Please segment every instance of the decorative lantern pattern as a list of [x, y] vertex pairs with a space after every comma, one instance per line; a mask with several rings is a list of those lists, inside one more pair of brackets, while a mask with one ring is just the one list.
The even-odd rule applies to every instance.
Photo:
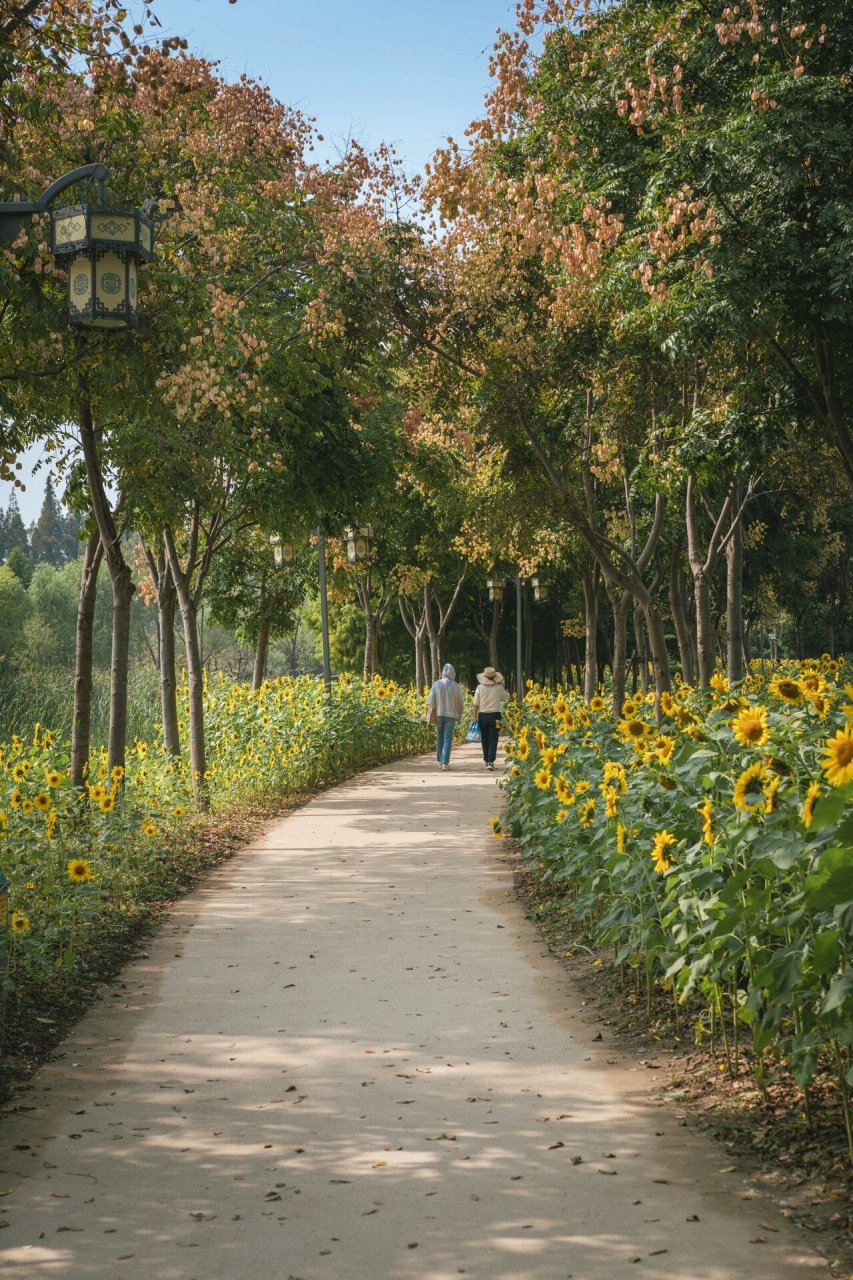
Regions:
[[487, 583], [490, 602], [494, 602], [502, 598], [504, 587], [504, 580], [501, 578], [488, 578]]
[[68, 310], [70, 323], [99, 328], [137, 327], [139, 323], [137, 308], [137, 264], [139, 260], [149, 261], [153, 256], [153, 222], [142, 210], [111, 209], [80, 204], [54, 211], [52, 215], [52, 252], [58, 260], [68, 257]]
[[352, 564], [363, 563], [369, 563], [371, 554], [371, 543], [373, 535], [373, 528], [368, 524], [355, 529], [349, 528], [344, 529], [344, 536], [346, 541], [347, 557], [348, 562]]
[[284, 541], [277, 536], [273, 536], [270, 540], [273, 550], [276, 567], [281, 568], [289, 568], [295, 566], [297, 555], [297, 550], [294, 544]]
[[548, 598], [548, 585], [537, 577], [532, 577], [530, 581], [533, 588], [534, 597], [537, 602], [545, 602]]

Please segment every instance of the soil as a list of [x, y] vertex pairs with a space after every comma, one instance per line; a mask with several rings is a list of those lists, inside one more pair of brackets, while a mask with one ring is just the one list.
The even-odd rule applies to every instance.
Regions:
[[730, 1075], [723, 1050], [695, 1044], [689, 1009], [677, 1013], [664, 992], [652, 993], [650, 1008], [642, 992], [612, 964], [611, 954], [590, 947], [559, 888], [543, 881], [507, 840], [502, 846], [513, 873], [517, 897], [528, 918], [536, 924], [545, 943], [564, 968], [589, 1011], [591, 1023], [596, 1023], [619, 1050], [647, 1069], [649, 1098], [673, 1104], [682, 1123], [717, 1140], [731, 1160], [778, 1205], [780, 1214], [811, 1235], [811, 1244], [829, 1260], [833, 1275], [846, 1280], [853, 1278], [853, 1169], [849, 1158], [841, 1106], [832, 1080], [819, 1081], [812, 1090], [810, 1125], [805, 1119], [802, 1094], [784, 1070], [768, 1087], [769, 1100], [764, 1100], [754, 1082], [749, 1055], [741, 1048], [738, 1075]]

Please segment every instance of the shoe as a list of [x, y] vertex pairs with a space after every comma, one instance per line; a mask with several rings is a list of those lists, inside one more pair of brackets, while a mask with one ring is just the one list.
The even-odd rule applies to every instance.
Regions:
[[488, 769], [493, 771], [495, 767], [494, 763], [492, 762], [487, 762], [487, 767]]

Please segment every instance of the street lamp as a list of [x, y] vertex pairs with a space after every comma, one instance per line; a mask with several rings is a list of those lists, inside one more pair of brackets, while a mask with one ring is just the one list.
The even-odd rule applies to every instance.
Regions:
[[[325, 550], [325, 540], [319, 529], [314, 532], [317, 539], [318, 559], [318, 570], [320, 594], [322, 643], [323, 653], [324, 679], [327, 697], [331, 699], [331, 686], [332, 682], [331, 671]], [[270, 538], [276, 566], [287, 569], [295, 566], [297, 559], [297, 547], [275, 535]]]
[[99, 162], [76, 169], [58, 179], [35, 201], [0, 202], [0, 245], [12, 242], [34, 216], [48, 211], [57, 197], [69, 187], [79, 182], [94, 179], [98, 181], [98, 205], [81, 204], [52, 211], [51, 250], [57, 261], [68, 267], [68, 319], [70, 324], [100, 328], [135, 328], [139, 323], [137, 308], [137, 262], [153, 258], [153, 223], [146, 208], [135, 210], [107, 206], [105, 190], [107, 167]]
[[368, 524], [352, 528], [348, 527], [344, 529], [347, 559], [350, 564], [369, 563], [372, 549], [373, 527]]
[[504, 587], [504, 579], [492, 578], [488, 578], [487, 584], [490, 602], [494, 603], [502, 598]]
[[284, 541], [275, 534], [270, 540], [273, 550], [275, 563], [277, 568], [288, 567], [293, 567], [296, 562], [296, 547], [292, 543]]

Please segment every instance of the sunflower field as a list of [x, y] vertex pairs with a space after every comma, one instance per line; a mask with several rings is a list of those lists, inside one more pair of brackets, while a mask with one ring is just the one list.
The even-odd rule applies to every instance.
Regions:
[[[85, 976], [97, 939], [105, 930], [121, 934], [122, 923], [139, 917], [147, 900], [160, 900], [176, 849], [186, 849], [196, 821], [188, 762], [167, 756], [159, 739], [137, 740], [127, 752], [126, 766], [108, 773], [106, 751], [95, 752], [83, 795], [69, 784], [69, 745], [36, 723], [26, 739], [15, 736], [0, 748], [0, 874], [8, 883], [8, 917], [0, 936], [3, 1026], [11, 1003], [37, 1011], [44, 994], [73, 986]], [[378, 677], [367, 682], [341, 675], [327, 698], [323, 680], [307, 677], [269, 681], [258, 690], [220, 678], [209, 682], [205, 694], [209, 757], [208, 781], [214, 813], [261, 799], [298, 798], [383, 761], [426, 750], [435, 733], [423, 720], [423, 698]]]
[[717, 673], [710, 694], [681, 685], [663, 699], [663, 721], [655, 723], [654, 695], [629, 697], [616, 725], [602, 697], [585, 704], [578, 692], [531, 687], [510, 729], [506, 816], [491, 823], [497, 837], [508, 831], [545, 877], [557, 882], [597, 945], [613, 946], [616, 963], [633, 974], [638, 998], [650, 1001], [653, 986], [669, 991], [681, 1016], [692, 1017], [698, 1042], [710, 1037], [734, 1075], [748, 1056], [762, 1094], [780, 1071], [790, 1071], [803, 1092], [808, 1116], [810, 1088], [819, 1072], [831, 1076], [842, 1100], [851, 1160], [853, 1151], [850, 1091], [853, 1086], [853, 685], [844, 683], [843, 667], [826, 658], [762, 672], [759, 663], [735, 690]]

